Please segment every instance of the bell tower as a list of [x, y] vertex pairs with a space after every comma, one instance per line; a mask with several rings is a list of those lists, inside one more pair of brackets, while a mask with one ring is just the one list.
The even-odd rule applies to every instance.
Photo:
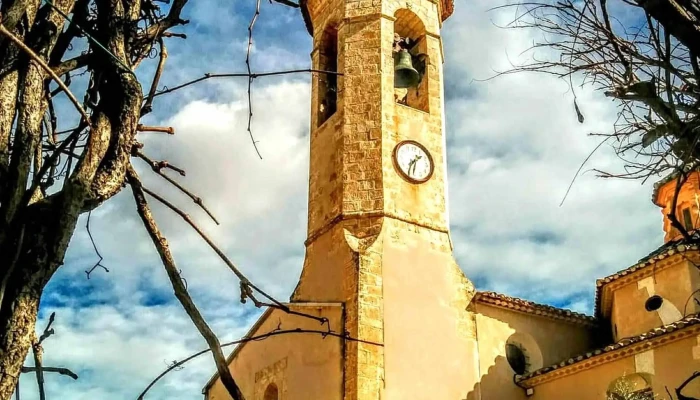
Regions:
[[344, 328], [352, 337], [382, 345], [348, 341], [343, 349], [344, 400], [464, 399], [478, 380], [474, 320], [467, 307], [475, 291], [453, 258], [447, 218], [441, 24], [452, 12], [453, 0], [309, 0], [301, 2], [314, 43], [312, 68], [329, 72], [315, 74], [312, 87], [308, 227], [304, 268], [292, 298], [293, 303], [334, 302], [344, 303]]

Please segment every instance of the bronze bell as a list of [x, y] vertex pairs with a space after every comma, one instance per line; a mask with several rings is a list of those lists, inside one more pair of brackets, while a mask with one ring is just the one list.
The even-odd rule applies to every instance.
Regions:
[[403, 49], [394, 54], [395, 69], [394, 84], [395, 88], [408, 88], [418, 86], [421, 81], [421, 74], [414, 68], [412, 56], [406, 49]]

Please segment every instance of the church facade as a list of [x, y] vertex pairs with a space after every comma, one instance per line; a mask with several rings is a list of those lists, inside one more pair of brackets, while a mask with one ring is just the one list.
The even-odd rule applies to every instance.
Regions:
[[[596, 314], [592, 317], [491, 292], [477, 292], [454, 260], [448, 227], [444, 121], [443, 51], [439, 28], [453, 11], [453, 0], [301, 0], [306, 25], [314, 39], [313, 68], [324, 72], [315, 75], [312, 86], [308, 223], [305, 260], [299, 282], [286, 306], [292, 311], [328, 319], [327, 328], [353, 339], [315, 334], [285, 334], [239, 345], [228, 358], [230, 369], [247, 400], [398, 400], [605, 399], [623, 378], [639, 393], [665, 393], [664, 387], [676, 388], [700, 369], [700, 303], [693, 301], [683, 304], [700, 286], [698, 246], [688, 244], [665, 222], [668, 243], [636, 265], [597, 282]], [[319, 330], [319, 321], [277, 309], [268, 309], [249, 332], [250, 337], [282, 329]], [[678, 208], [699, 215], [694, 193], [699, 193], [697, 174], [684, 186]], [[207, 400], [231, 399], [216, 374], [202, 390]], [[675, 180], [660, 183], [653, 200], [668, 209]], [[700, 398], [700, 379], [685, 385], [683, 393]]]

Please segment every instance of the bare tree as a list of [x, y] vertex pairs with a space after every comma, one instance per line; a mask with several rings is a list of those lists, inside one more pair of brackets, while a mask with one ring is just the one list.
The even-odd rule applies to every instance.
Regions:
[[[229, 371], [219, 341], [202, 317], [190, 296], [166, 241], [152, 215], [147, 197], [153, 198], [185, 220], [221, 258], [240, 281], [242, 303], [249, 299], [258, 307], [272, 307], [327, 323], [324, 318], [294, 312], [250, 282], [187, 214], [143, 185], [131, 162], [135, 159], [148, 163], [152, 170], [187, 195], [216, 222], [201, 200], [165, 172], [184, 174], [184, 170], [163, 161], [149, 159], [137, 137], [145, 132], [174, 134], [173, 128], [146, 126], [139, 121], [150, 112], [157, 97], [205, 79], [221, 77], [248, 77], [249, 91], [253, 80], [261, 76], [314, 71], [298, 70], [258, 74], [250, 70], [250, 45], [246, 56], [247, 74], [211, 74], [171, 89], [158, 91], [158, 86], [167, 58], [166, 41], [186, 39], [185, 35], [171, 30], [189, 22], [181, 17], [187, 0], [3, 0], [0, 4], [0, 216], [0, 399], [10, 399], [21, 372], [36, 371], [38, 380], [45, 369], [40, 366], [40, 343], [34, 334], [41, 293], [61, 264], [80, 215], [92, 211], [127, 186], [131, 185], [137, 210], [168, 274], [176, 296], [207, 343], [222, 381], [234, 400], [244, 398]], [[144, 83], [133, 73], [146, 59], [157, 55], [155, 73]], [[89, 84], [78, 96], [71, 84], [77, 74], [89, 77]], [[35, 350], [37, 366], [31, 368], [22, 366], [30, 348]], [[256, 0], [256, 9], [248, 30], [251, 45], [254, 26], [260, 11], [260, 0]], [[77, 111], [56, 113], [57, 105], [70, 105]], [[283, 6], [299, 8], [299, 4], [286, 0], [274, 0]], [[88, 277], [97, 267], [106, 270], [100, 259], [87, 273]], [[61, 131], [58, 126], [73, 127]]]
[[[531, 56], [528, 61], [502, 73], [535, 72], [550, 74], [568, 81], [573, 93], [575, 110], [580, 122], [584, 122], [584, 115], [576, 101], [576, 86], [592, 86], [614, 101], [618, 108], [617, 120], [608, 132], [593, 134], [614, 147], [617, 154], [624, 162], [624, 171], [597, 171], [600, 177], [646, 180], [651, 177], [673, 172], [679, 172], [679, 183], [685, 182], [685, 173], [700, 166], [700, 88], [699, 83], [700, 67], [698, 63], [700, 30], [697, 20], [699, 7], [696, 0], [619, 0], [608, 4], [608, 0], [586, 0], [579, 2], [568, 0], [547, 1], [543, 0], [503, 6], [515, 10], [515, 18], [506, 28], [533, 30], [542, 34], [541, 39], [528, 49]], [[674, 215], [670, 217], [675, 227], [689, 239], [688, 233]], [[670, 8], [680, 13], [671, 15]]]

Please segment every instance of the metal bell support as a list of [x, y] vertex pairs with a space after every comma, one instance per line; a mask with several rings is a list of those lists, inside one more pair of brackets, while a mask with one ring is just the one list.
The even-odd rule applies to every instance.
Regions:
[[417, 86], [420, 84], [421, 78], [420, 73], [414, 68], [411, 54], [405, 49], [403, 49], [394, 54], [395, 67], [394, 86], [396, 88], [408, 88]]

